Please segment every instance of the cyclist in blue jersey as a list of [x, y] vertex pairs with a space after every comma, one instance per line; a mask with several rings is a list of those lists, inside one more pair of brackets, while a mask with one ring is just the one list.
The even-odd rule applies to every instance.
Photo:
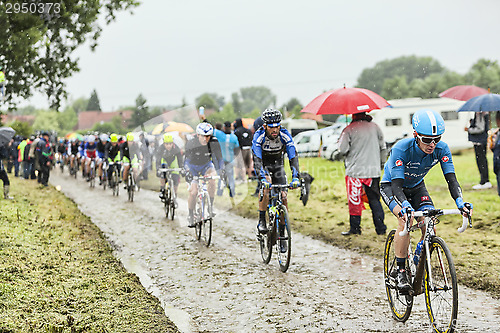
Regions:
[[[286, 184], [286, 176], [284, 168], [284, 161], [283, 156], [285, 152], [287, 153], [292, 173], [292, 181], [290, 184], [291, 189], [300, 187], [298, 157], [292, 137], [287, 129], [281, 127], [282, 114], [279, 110], [268, 108], [262, 113], [262, 119], [264, 123], [254, 134], [252, 145], [252, 149], [255, 172], [259, 178], [265, 189], [263, 199], [259, 203], [259, 220], [257, 228], [259, 233], [267, 233], [268, 231], [266, 224], [266, 213], [269, 197], [269, 189], [272, 184]], [[283, 202], [288, 210], [286, 192], [284, 190], [282, 196]], [[284, 233], [284, 228], [280, 228], [280, 234]]]
[[[384, 167], [384, 174], [382, 178], [380, 190], [384, 201], [389, 208], [398, 218], [399, 223], [394, 239], [396, 260], [398, 268], [397, 273], [397, 288], [403, 292], [408, 292], [411, 288], [405, 270], [405, 263], [409, 242], [409, 235], [400, 236], [399, 232], [403, 231], [408, 217], [411, 226], [413, 219], [413, 210], [419, 210], [434, 209], [433, 203], [427, 190], [423, 179], [432, 167], [439, 163], [448, 185], [448, 189], [457, 206], [466, 217], [472, 213], [472, 204], [464, 202], [461, 189], [456, 177], [451, 153], [447, 144], [440, 140], [445, 130], [444, 120], [438, 112], [428, 109], [424, 109], [416, 112], [413, 116], [412, 121], [415, 137], [402, 140], [395, 144], [391, 150], [390, 155]], [[422, 229], [422, 239], [424, 234]]]

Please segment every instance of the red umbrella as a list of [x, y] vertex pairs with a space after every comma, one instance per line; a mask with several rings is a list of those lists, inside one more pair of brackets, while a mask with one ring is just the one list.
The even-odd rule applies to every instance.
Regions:
[[383, 97], [369, 90], [360, 88], [345, 88], [345, 87], [326, 92], [318, 96], [309, 103], [301, 112], [304, 112], [316, 114], [353, 114], [363, 112], [368, 112], [375, 109], [380, 109], [390, 105]]
[[474, 97], [485, 94], [489, 94], [488, 90], [472, 85], [460, 85], [449, 88], [438, 95], [441, 97], [445, 97], [463, 101], [466, 101]]

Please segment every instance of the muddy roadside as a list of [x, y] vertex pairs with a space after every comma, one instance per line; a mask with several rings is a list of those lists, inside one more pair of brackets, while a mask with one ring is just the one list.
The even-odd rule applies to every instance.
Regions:
[[[194, 239], [194, 232], [186, 226], [186, 203], [181, 200], [178, 217], [173, 221], [165, 219], [161, 205], [156, 192], [141, 190], [132, 204], [126, 201], [123, 191], [118, 198], [101, 188], [89, 189], [87, 183], [54, 173], [51, 178], [52, 184], [61, 186], [61, 191], [76, 202], [81, 210], [102, 230], [115, 250], [115, 254], [128, 268], [139, 276], [150, 292], [160, 299], [166, 312], [183, 332], [213, 331], [234, 332], [276, 331], [285, 332], [328, 332], [351, 331], [376, 332], [429, 332], [424, 299], [417, 296], [411, 318], [404, 324], [396, 323], [390, 316], [382, 280], [382, 263], [378, 260], [352, 251], [344, 250], [296, 233], [293, 237], [292, 265], [286, 274], [280, 273], [275, 256], [268, 266], [262, 263], [254, 231], [254, 221], [226, 212], [219, 212], [215, 218], [213, 243], [208, 249]], [[500, 324], [500, 302], [487, 294], [461, 286], [458, 332], [495, 332]]]

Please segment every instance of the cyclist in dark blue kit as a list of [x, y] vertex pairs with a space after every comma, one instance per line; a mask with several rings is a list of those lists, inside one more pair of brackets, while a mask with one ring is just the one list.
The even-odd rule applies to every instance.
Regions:
[[439, 163], [448, 185], [449, 191], [457, 206], [465, 216], [472, 214], [472, 204], [464, 202], [461, 189], [456, 177], [451, 153], [447, 144], [440, 140], [445, 130], [445, 122], [439, 113], [433, 110], [425, 109], [416, 112], [413, 116], [412, 121], [415, 137], [402, 140], [395, 144], [391, 150], [390, 155], [385, 165], [380, 190], [384, 201], [389, 208], [398, 218], [399, 225], [394, 237], [395, 254], [398, 267], [397, 276], [397, 288], [403, 292], [408, 292], [411, 288], [405, 272], [405, 264], [409, 242], [409, 235], [400, 236], [399, 232], [403, 231], [408, 217], [412, 224], [414, 210], [434, 209], [433, 203], [427, 190], [423, 179], [432, 167]]
[[[262, 117], [264, 124], [254, 133], [254, 137], [252, 143], [252, 149], [255, 173], [265, 188], [263, 200], [259, 201], [259, 222], [257, 228], [260, 233], [267, 233], [268, 231], [266, 224], [266, 213], [269, 197], [269, 189], [272, 184], [286, 184], [286, 174], [284, 168], [284, 153], [286, 152], [288, 156], [292, 173], [292, 181], [289, 186], [292, 188], [300, 187], [298, 158], [292, 137], [287, 129], [281, 127], [282, 114], [279, 110], [268, 108], [263, 112]], [[288, 210], [286, 192], [283, 191], [282, 196], [283, 202]], [[280, 233], [284, 233], [284, 229], [280, 228]]]
[[[221, 148], [218, 141], [213, 135], [214, 130], [211, 124], [207, 122], [202, 122], [196, 126], [196, 136], [187, 142], [185, 148], [185, 156], [184, 165], [187, 172], [186, 179], [190, 184], [188, 203], [188, 225], [190, 228], [195, 227], [194, 210], [196, 203], [196, 198], [198, 191], [197, 181], [191, 181], [191, 176], [216, 176], [219, 169], [221, 174], [224, 175], [224, 162], [222, 158]], [[214, 178], [208, 181], [208, 190], [211, 204], [213, 207], [216, 186]]]

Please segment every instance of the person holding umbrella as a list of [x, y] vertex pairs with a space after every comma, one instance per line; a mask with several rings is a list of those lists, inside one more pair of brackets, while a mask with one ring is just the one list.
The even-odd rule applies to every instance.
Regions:
[[490, 127], [490, 117], [488, 112], [475, 112], [473, 119], [470, 120], [470, 124], [465, 129], [468, 133], [468, 140], [472, 142], [474, 147], [476, 162], [480, 175], [480, 183], [473, 186], [473, 190], [487, 189], [491, 188], [492, 184], [489, 180], [489, 174], [487, 156], [486, 154], [487, 148], [488, 131]]
[[372, 121], [372, 117], [363, 112], [352, 114], [352, 122], [343, 131], [339, 140], [339, 152], [345, 156], [345, 162], [346, 174], [345, 179], [348, 199], [350, 230], [341, 233], [346, 236], [356, 234], [361, 234], [361, 213], [364, 208], [364, 204], [362, 200], [362, 195], [363, 191], [366, 193], [372, 213], [373, 220], [376, 232], [379, 236], [385, 234], [387, 228], [384, 222], [384, 212], [380, 200], [379, 186], [381, 171], [380, 167], [386, 156], [386, 146], [382, 132], [377, 124]]

